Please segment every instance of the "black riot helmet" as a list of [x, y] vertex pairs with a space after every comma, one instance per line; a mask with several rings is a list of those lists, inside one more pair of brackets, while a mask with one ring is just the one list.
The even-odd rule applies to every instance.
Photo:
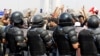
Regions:
[[32, 24], [35, 25], [43, 26], [45, 23], [45, 22], [42, 16], [40, 15], [35, 15], [32, 19]]
[[23, 14], [21, 12], [17, 11], [16, 11], [12, 13], [10, 17], [11, 24], [12, 23], [17, 24], [21, 24], [22, 26], [23, 22]]
[[59, 25], [62, 26], [69, 26], [74, 25], [72, 16], [70, 15], [72, 14], [66, 13], [62, 13], [59, 18]]
[[93, 15], [89, 17], [87, 21], [87, 26], [90, 28], [95, 28], [99, 27], [99, 22], [100, 22], [98, 17], [95, 15]]

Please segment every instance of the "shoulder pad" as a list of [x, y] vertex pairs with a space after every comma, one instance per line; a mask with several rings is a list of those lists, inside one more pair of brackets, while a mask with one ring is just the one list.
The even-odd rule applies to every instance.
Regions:
[[11, 27], [13, 28], [9, 28], [7, 32], [7, 33], [12, 34], [16, 34], [16, 32], [20, 31], [24, 32], [22, 30], [16, 27]]
[[28, 34], [32, 33], [30, 34], [34, 33], [41, 34], [42, 32], [46, 32], [46, 30], [42, 28], [32, 28], [34, 29], [30, 29], [28, 32]]
[[58, 34], [63, 34], [63, 30], [62, 27], [58, 27], [57, 26], [56, 31]]
[[77, 36], [77, 34], [75, 30], [70, 30], [70, 32], [68, 34], [69, 37], [76, 36]]
[[38, 28], [35, 30], [39, 33], [44, 32], [42, 31], [46, 31], [46, 30], [42, 28]]
[[41, 28], [38, 28], [37, 31], [41, 36], [42, 37], [44, 37], [50, 33], [46, 30]]
[[92, 33], [90, 34], [96, 35], [100, 35], [100, 28], [95, 28], [97, 29], [86, 29]]
[[57, 30], [58, 33], [63, 34], [68, 34], [71, 30], [75, 30], [75, 28], [73, 27], [58, 27]]
[[100, 28], [96, 28], [98, 29], [94, 30], [94, 34], [100, 34]]
[[5, 37], [5, 27], [4, 26], [0, 26], [0, 35], [2, 37], [0, 38]]
[[73, 30], [75, 31], [75, 28], [73, 27], [63, 27], [63, 32], [67, 34], [68, 33]]
[[14, 37], [16, 41], [20, 41], [24, 40], [24, 36], [23, 32], [20, 28], [14, 27], [13, 27], [9, 29], [7, 33]]
[[46, 30], [51, 34], [53, 34], [54, 31]]

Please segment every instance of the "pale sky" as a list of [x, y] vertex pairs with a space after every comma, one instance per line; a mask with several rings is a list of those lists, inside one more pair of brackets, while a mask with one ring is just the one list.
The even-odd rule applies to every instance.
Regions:
[[100, 0], [61, 0], [62, 2], [65, 6], [69, 6], [69, 7], [77, 9], [80, 8], [84, 5], [86, 8], [87, 9], [92, 7], [93, 6], [98, 7], [96, 8], [100, 9]]
[[[32, 9], [36, 8], [40, 9], [42, 5], [39, 4], [43, 4], [43, 1], [44, 0], [0, 0], [0, 10], [3, 10], [5, 8], [11, 9], [10, 8], [14, 10], [23, 10], [27, 8], [32, 8]], [[64, 4], [65, 7], [69, 6], [67, 7], [75, 9], [80, 9], [84, 4], [87, 10], [88, 9], [92, 7], [93, 6], [97, 7], [97, 9], [100, 9], [100, 0], [61, 0], [61, 4]], [[41, 1], [42, 3], [40, 3]]]

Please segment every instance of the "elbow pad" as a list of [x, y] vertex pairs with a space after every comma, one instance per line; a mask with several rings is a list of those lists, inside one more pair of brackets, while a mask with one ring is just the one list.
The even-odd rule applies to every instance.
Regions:
[[52, 36], [53, 35], [49, 34], [45, 36], [44, 39], [46, 42], [50, 42], [52, 40]]
[[42, 32], [40, 36], [42, 37], [45, 42], [49, 42], [52, 38], [52, 36], [49, 32], [45, 30], [45, 31]]
[[72, 42], [70, 43], [74, 43], [73, 44], [78, 42], [78, 40], [77, 36], [72, 36], [70, 40]]
[[77, 33], [73, 30], [69, 32], [68, 36], [71, 42], [71, 43], [75, 43], [78, 42]]

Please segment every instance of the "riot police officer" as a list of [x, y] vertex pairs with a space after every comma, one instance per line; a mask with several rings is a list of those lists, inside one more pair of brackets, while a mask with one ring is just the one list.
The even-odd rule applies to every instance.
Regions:
[[80, 32], [78, 37], [79, 39], [80, 47], [81, 51], [81, 55], [84, 56], [98, 56], [99, 55], [100, 56], [100, 47], [99, 49], [100, 45], [100, 30], [99, 23], [100, 23], [99, 19], [96, 15], [92, 15], [88, 18], [87, 23], [87, 25], [88, 29], [85, 29]]
[[57, 43], [58, 51], [60, 56], [75, 56], [76, 50], [78, 47], [78, 40], [77, 35], [75, 31], [75, 29], [73, 25], [74, 25], [72, 16], [70, 14], [66, 13], [63, 13], [60, 15], [58, 27], [56, 28], [53, 34], [53, 38], [54, 38], [56, 45]]
[[4, 33], [5, 26], [0, 26], [0, 56], [4, 56], [6, 52], [6, 44], [5, 35], [5, 31]]
[[32, 19], [32, 25], [30, 29], [29, 29], [27, 33], [28, 41], [29, 48], [31, 56], [46, 56], [46, 47], [50, 47], [50, 46], [52, 43], [52, 37], [50, 33], [42, 27], [45, 25], [45, 21], [44, 21], [42, 16], [40, 15], [35, 15]]
[[6, 32], [6, 39], [8, 42], [8, 47], [10, 51], [10, 52], [9, 56], [22, 56], [21, 51], [21, 49], [25, 47], [26, 46], [24, 34], [22, 30], [19, 28], [22, 28], [23, 22], [23, 16], [21, 12], [17, 11], [16, 11], [14, 12], [13, 12], [10, 18], [11, 26], [13, 27], [8, 27], [8, 28]]

